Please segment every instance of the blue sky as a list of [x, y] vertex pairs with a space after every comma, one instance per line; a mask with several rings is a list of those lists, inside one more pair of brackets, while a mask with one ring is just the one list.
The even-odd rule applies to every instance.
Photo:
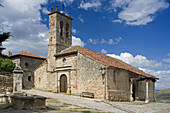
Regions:
[[66, 5], [64, 11], [67, 15], [70, 12], [73, 19], [73, 45], [79, 45], [99, 52], [119, 59], [136, 67], [150, 74], [160, 78], [160, 79], [156, 84], [156, 89], [170, 88], [170, 50], [169, 46], [170, 40], [170, 8], [168, 0], [99, 0], [25, 0], [27, 1], [19, 0], [0, 0], [0, 3], [5, 7], [0, 7], [1, 16], [0, 19], [0, 32], [10, 31], [14, 37], [11, 38], [2, 44], [7, 48], [4, 52], [6, 54], [10, 51], [14, 54], [24, 52], [28, 52], [47, 57], [48, 37], [48, 14], [51, 8], [55, 8], [57, 4], [61, 12], [63, 11], [62, 4]]

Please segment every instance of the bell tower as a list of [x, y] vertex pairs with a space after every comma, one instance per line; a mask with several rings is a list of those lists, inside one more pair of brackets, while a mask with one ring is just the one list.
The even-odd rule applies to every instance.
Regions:
[[72, 46], [72, 21], [73, 19], [71, 17], [70, 12], [69, 15], [65, 15], [65, 13], [60, 13], [58, 10], [58, 6], [56, 6], [56, 10], [54, 12], [52, 7], [51, 10], [49, 14], [48, 13], [49, 17], [49, 36], [48, 53], [48, 71], [53, 71], [53, 70], [55, 67], [55, 59], [54, 55], [71, 46]]

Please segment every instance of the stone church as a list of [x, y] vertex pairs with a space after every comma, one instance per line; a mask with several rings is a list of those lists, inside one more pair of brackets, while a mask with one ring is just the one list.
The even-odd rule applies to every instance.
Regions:
[[72, 46], [72, 20], [71, 15], [65, 15], [65, 12], [61, 13], [58, 11], [58, 7], [56, 7], [56, 10], [51, 9], [51, 12], [47, 15], [49, 15], [49, 35], [48, 54], [48, 58], [42, 63], [39, 66], [34, 72], [34, 83], [35, 89], [37, 89], [49, 91], [76, 95], [80, 95], [84, 92], [94, 93], [94, 98], [98, 98], [110, 100], [115, 101], [133, 101], [137, 100], [154, 101], [154, 97], [155, 83], [157, 78], [146, 73], [122, 61], [105, 55], [94, 51], [89, 49], [78, 46]]

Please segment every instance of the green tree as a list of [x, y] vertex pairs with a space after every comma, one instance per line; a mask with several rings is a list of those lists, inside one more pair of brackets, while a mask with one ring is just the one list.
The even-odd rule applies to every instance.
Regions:
[[16, 65], [12, 62], [13, 61], [7, 58], [0, 58], [0, 72], [4, 71], [8, 72], [12, 72], [14, 70], [15, 66]]
[[2, 42], [3, 42], [9, 38], [11, 36], [13, 36], [9, 33], [11, 32], [5, 32], [1, 34], [0, 35], [0, 72], [4, 71], [8, 72], [12, 72], [14, 70], [15, 66], [16, 65], [12, 62], [13, 61], [9, 59], [4, 55], [2, 53], [2, 52], [5, 48], [2, 47]]
[[5, 48], [2, 47], [2, 42], [3, 42], [9, 38], [11, 36], [13, 36], [9, 33], [11, 32], [2, 32], [4, 33], [0, 34], [0, 56], [2, 56], [2, 52]]

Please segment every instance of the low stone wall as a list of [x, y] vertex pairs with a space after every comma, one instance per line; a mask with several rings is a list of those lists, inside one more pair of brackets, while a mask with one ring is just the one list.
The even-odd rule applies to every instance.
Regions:
[[6, 92], [6, 89], [10, 89], [12, 92], [13, 86], [13, 78], [11, 73], [3, 74], [5, 73], [0, 73], [0, 94], [4, 94], [2, 93]]

